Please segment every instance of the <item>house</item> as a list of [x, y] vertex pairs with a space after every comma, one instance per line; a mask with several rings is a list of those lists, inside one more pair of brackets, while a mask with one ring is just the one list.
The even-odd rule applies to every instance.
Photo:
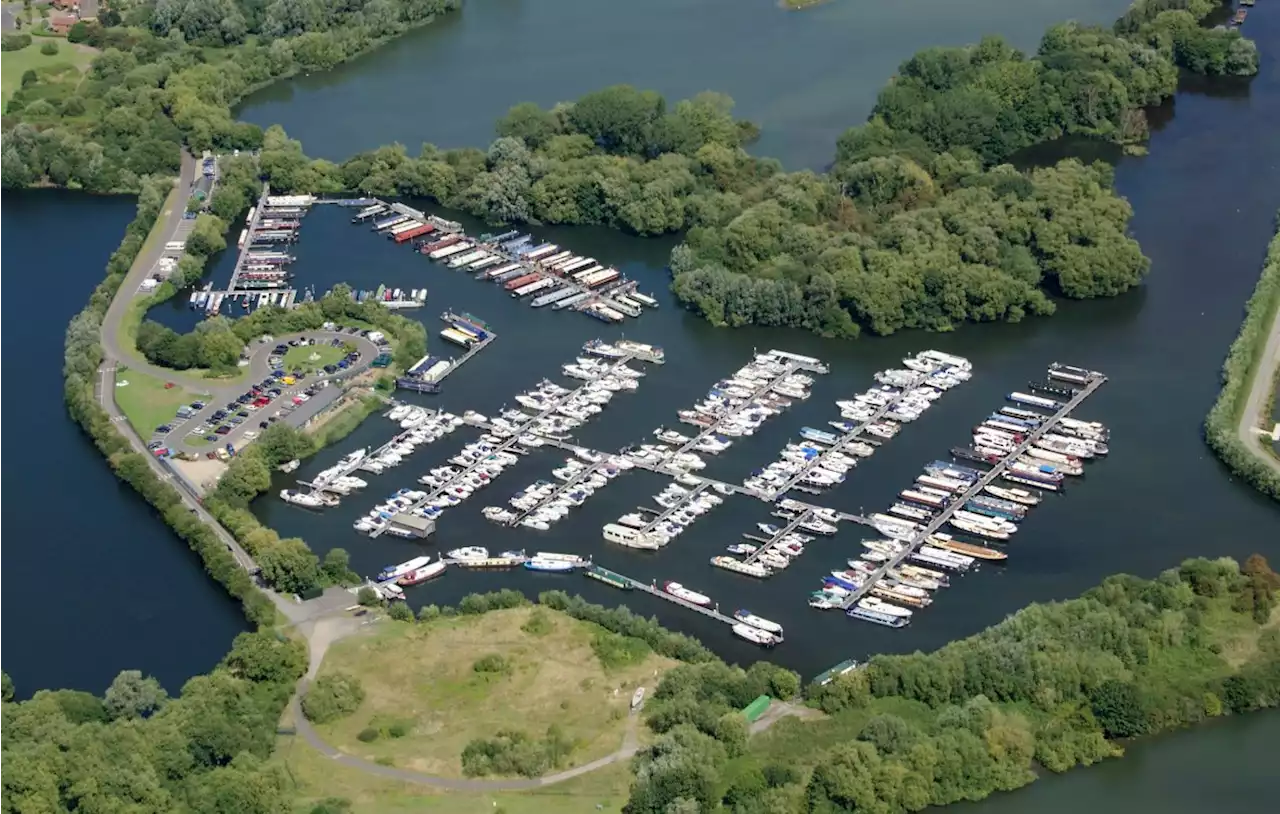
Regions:
[[78, 13], [79, 19], [87, 21], [97, 20], [99, 12], [100, 0], [79, 0], [78, 5]]
[[70, 28], [78, 21], [77, 17], [71, 14], [59, 14], [48, 17], [48, 26], [49, 30], [56, 34], [62, 35], [66, 35]]

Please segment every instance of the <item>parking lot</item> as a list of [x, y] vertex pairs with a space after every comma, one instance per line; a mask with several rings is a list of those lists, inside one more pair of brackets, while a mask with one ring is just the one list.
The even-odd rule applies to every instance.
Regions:
[[[205, 401], [194, 401], [180, 408], [172, 421], [154, 428], [148, 447], [157, 455], [191, 454], [226, 459], [277, 421], [298, 427], [341, 395], [340, 381], [366, 370], [380, 354], [391, 352], [385, 338], [379, 332], [331, 325], [329, 330], [314, 331], [282, 339], [266, 338], [248, 349], [249, 384], [223, 388]], [[285, 357], [306, 359], [308, 355], [296, 350], [315, 346], [314, 356], [337, 361], [311, 364], [298, 360], [290, 370], [284, 367]], [[334, 352], [349, 345], [347, 352]]]

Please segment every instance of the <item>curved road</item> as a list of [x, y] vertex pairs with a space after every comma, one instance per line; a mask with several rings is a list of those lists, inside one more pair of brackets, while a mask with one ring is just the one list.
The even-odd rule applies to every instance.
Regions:
[[1238, 436], [1248, 450], [1274, 471], [1280, 474], [1280, 460], [1257, 430], [1270, 422], [1270, 416], [1260, 415], [1268, 402], [1268, 397], [1275, 380], [1277, 369], [1280, 365], [1280, 309], [1277, 309], [1251, 390], [1248, 395], [1238, 428]]
[[297, 733], [313, 748], [338, 763], [365, 773], [446, 790], [472, 792], [492, 792], [530, 790], [563, 782], [633, 757], [639, 750], [637, 731], [638, 714], [633, 713], [629, 718], [622, 745], [616, 752], [583, 765], [550, 775], [537, 778], [501, 780], [479, 780], [433, 776], [415, 771], [380, 765], [345, 753], [324, 741], [302, 714], [300, 700], [315, 677], [330, 644], [358, 630], [362, 625], [355, 619], [348, 617], [322, 619], [302, 625], [298, 628], [307, 638], [310, 657], [308, 671], [299, 683], [297, 691], [289, 703]]
[[[252, 572], [256, 570], [255, 562], [233, 537], [205, 508], [194, 493], [147, 449], [143, 441], [114, 401], [115, 371], [121, 365], [185, 387], [195, 392], [210, 392], [210, 405], [199, 416], [212, 412], [247, 389], [252, 381], [210, 387], [211, 381], [178, 374], [125, 353], [118, 339], [123, 318], [141, 283], [154, 266], [182, 220], [186, 202], [194, 181], [197, 162], [184, 148], [176, 202], [162, 212], [163, 226], [161, 238], [146, 252], [138, 256], [109, 307], [101, 327], [103, 358], [96, 387], [98, 400], [135, 451], [143, 455], [160, 480], [175, 486], [185, 505], [216, 533], [241, 566]], [[286, 618], [302, 632], [308, 642], [310, 662], [307, 674], [300, 681], [290, 704], [297, 731], [310, 746], [339, 763], [366, 773], [446, 790], [480, 792], [528, 790], [560, 783], [627, 759], [638, 753], [637, 716], [632, 714], [620, 750], [594, 761], [556, 774], [531, 779], [483, 780], [439, 777], [369, 762], [343, 753], [323, 740], [301, 713], [300, 699], [314, 678], [330, 642], [359, 628], [354, 618], [319, 618], [335, 609], [335, 601], [294, 602], [260, 585]], [[261, 372], [251, 377], [253, 382], [266, 375], [266, 359], [274, 345], [262, 345], [251, 362], [252, 372], [261, 361]], [[358, 335], [342, 334], [349, 341], [372, 343]], [[342, 597], [337, 597], [336, 607], [342, 607]], [[323, 332], [308, 332], [311, 337]]]

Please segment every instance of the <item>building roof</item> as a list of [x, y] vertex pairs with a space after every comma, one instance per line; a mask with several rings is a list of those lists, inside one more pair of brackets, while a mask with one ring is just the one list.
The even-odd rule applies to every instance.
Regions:
[[99, 0], [80, 0], [79, 5], [79, 15], [80, 19], [88, 20], [95, 19], [99, 13]]
[[420, 535], [425, 537], [433, 532], [435, 527], [435, 522], [428, 518], [402, 512], [392, 517], [391, 522], [397, 525], [416, 532]]

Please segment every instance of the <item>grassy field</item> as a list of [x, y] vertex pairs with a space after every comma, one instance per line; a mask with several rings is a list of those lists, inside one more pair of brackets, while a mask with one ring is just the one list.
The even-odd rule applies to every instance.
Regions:
[[58, 41], [59, 52], [52, 56], [41, 54], [40, 47], [43, 42], [50, 41], [35, 38], [31, 45], [21, 50], [0, 52], [0, 68], [3, 102], [7, 103], [11, 96], [20, 86], [22, 75], [28, 70], [34, 70], [48, 81], [57, 77], [57, 81], [78, 83], [95, 54], [78, 49], [64, 41]]
[[299, 738], [285, 736], [278, 739], [272, 761], [284, 766], [293, 785], [294, 812], [307, 814], [317, 802], [327, 797], [341, 797], [350, 801], [352, 814], [490, 814], [500, 810], [508, 814], [619, 814], [627, 799], [631, 778], [628, 763], [624, 761], [564, 783], [528, 792], [503, 792], [491, 794], [448, 792], [371, 775], [336, 763], [312, 749]]
[[[283, 366], [286, 371], [302, 370], [307, 371], [315, 371], [322, 370], [325, 365], [334, 364], [345, 357], [346, 353], [341, 347], [334, 347], [328, 344], [317, 344], [290, 348], [283, 358]], [[312, 359], [313, 354], [318, 358]]]
[[[522, 608], [469, 617], [439, 620], [428, 625], [385, 624], [366, 634], [339, 642], [327, 653], [320, 673], [341, 672], [359, 676], [367, 698], [354, 715], [318, 728], [329, 744], [370, 761], [390, 761], [394, 766], [442, 776], [461, 777], [460, 753], [471, 739], [494, 736], [501, 729], [518, 729], [538, 738], [555, 722], [577, 746], [562, 768], [583, 764], [618, 750], [628, 724], [629, 701], [636, 686], [656, 686], [657, 676], [675, 662], [651, 654], [638, 663], [607, 673], [591, 648], [593, 626], [543, 610], [552, 620], [552, 630], [540, 636], [527, 633], [520, 628], [534, 610]], [[410, 723], [411, 731], [405, 737], [362, 743], [356, 735], [367, 727], [383, 728], [396, 721]], [[504, 672], [481, 673], [472, 668], [476, 661], [495, 653], [511, 666]]]
[[165, 389], [165, 381], [129, 368], [119, 368], [116, 373], [115, 400], [137, 432], [145, 438], [152, 434], [157, 426], [173, 421], [178, 408], [196, 399], [196, 395], [179, 386]]

